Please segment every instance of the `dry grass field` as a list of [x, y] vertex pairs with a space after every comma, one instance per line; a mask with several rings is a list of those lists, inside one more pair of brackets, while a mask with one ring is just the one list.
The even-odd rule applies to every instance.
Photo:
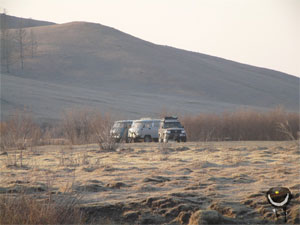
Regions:
[[295, 224], [299, 223], [300, 183], [300, 156], [299, 143], [294, 141], [284, 142], [204, 142], [170, 143], [166, 144], [150, 143], [123, 144], [114, 152], [100, 151], [96, 144], [87, 145], [59, 146], [50, 145], [24, 150], [2, 152], [0, 156], [0, 188], [1, 196], [16, 195], [21, 193], [38, 199], [53, 197], [59, 198], [69, 193], [78, 196], [79, 202], [78, 206], [85, 215], [85, 223], [110, 224], [236, 224], [278, 224], [283, 223], [282, 215], [277, 221], [265, 198], [265, 193], [270, 187], [281, 186], [289, 187], [294, 196], [290, 204], [288, 212], [288, 223]]

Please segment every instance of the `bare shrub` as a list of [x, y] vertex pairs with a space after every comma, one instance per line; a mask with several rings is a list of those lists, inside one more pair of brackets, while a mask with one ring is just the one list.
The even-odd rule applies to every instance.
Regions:
[[25, 111], [17, 111], [11, 115], [11, 117], [7, 121], [1, 122], [0, 130], [1, 144], [1, 149], [15, 148], [20, 149], [25, 149], [30, 146], [37, 144], [41, 134], [39, 126], [33, 121], [31, 114]]
[[11, 166], [17, 167], [18, 163], [18, 157], [16, 152], [13, 153], [15, 154], [11, 154], [11, 152], [10, 152], [6, 155], [7, 157], [5, 161], [4, 160], [4, 164], [7, 168], [9, 167], [13, 167]]
[[69, 147], [71, 148], [63, 148], [60, 150], [59, 161], [59, 166], [75, 167], [85, 165], [83, 166], [90, 164], [90, 160], [88, 158], [88, 153], [84, 152], [85, 153], [74, 153], [72, 149], [72, 146]]
[[42, 134], [41, 145], [65, 145], [70, 144], [70, 141], [66, 138], [68, 137], [65, 132], [64, 128], [64, 122], [52, 121], [47, 121], [40, 124]]
[[0, 196], [0, 224], [84, 224], [84, 218], [82, 213], [79, 209], [79, 200], [73, 195], [68, 195], [52, 196], [51, 199], [40, 199], [36, 198], [32, 195], [27, 195], [23, 193], [19, 193], [15, 195], [8, 194], [4, 194]]
[[59, 162], [59, 166], [64, 166], [75, 167], [80, 165], [78, 158], [75, 156], [72, 150], [72, 146], [69, 147], [71, 148], [65, 149], [67, 148], [62, 148], [60, 151]]
[[297, 113], [286, 112], [283, 108], [277, 108], [272, 110], [264, 112], [247, 109], [241, 109], [234, 112], [227, 112], [220, 114], [202, 114], [195, 116], [186, 116], [181, 119], [187, 133], [188, 139], [192, 141], [222, 141], [231, 140], [235, 141], [242, 140], [293, 140], [297, 138], [297, 133], [299, 130], [299, 121], [300, 115]]
[[162, 158], [167, 157], [168, 157], [169, 154], [174, 151], [173, 147], [172, 149], [170, 143], [159, 143], [158, 152], [159, 150], [159, 152], [162, 156]]
[[33, 148], [32, 147], [39, 144], [41, 135], [41, 131], [39, 126], [33, 121], [31, 114], [25, 110], [23, 111], [17, 111], [13, 113], [7, 121], [1, 122], [0, 131], [1, 143], [0, 141], [2, 151], [8, 151], [6, 150], [14, 151], [13, 156], [8, 156], [7, 162], [8, 166], [23, 167], [23, 151], [29, 147]]
[[[14, 147], [18, 147], [20, 150], [30, 146], [33, 151], [33, 146], [40, 145], [68, 145], [83, 144], [98, 143], [101, 147], [101, 149], [113, 150], [118, 146], [110, 136], [110, 130], [112, 123], [112, 119], [107, 115], [103, 115], [99, 112], [94, 110], [72, 109], [64, 112], [62, 120], [59, 124], [55, 121], [42, 123], [39, 127], [36, 123], [28, 123], [33, 120], [29, 120], [23, 115], [22, 119], [17, 120], [13, 116], [14, 120], [10, 120], [0, 123], [1, 140], [1, 148], [3, 149], [9, 146]], [[16, 123], [12, 123], [15, 121], [23, 121], [22, 129], [17, 128]], [[27, 127], [29, 127], [30, 135], [28, 135]], [[32, 125], [31, 127], [26, 125]]]
[[98, 114], [93, 122], [93, 128], [95, 141], [96, 141], [100, 148], [100, 150], [111, 151], [116, 151], [119, 146], [119, 145], [115, 140], [110, 134], [110, 132], [112, 124], [112, 120], [110, 116], [108, 115], [106, 115]]
[[8, 135], [7, 132], [7, 123], [5, 122], [0, 122], [0, 149], [1, 151], [5, 151], [6, 146], [8, 145], [6, 139]]
[[293, 131], [291, 127], [292, 126], [290, 126], [288, 121], [284, 121], [286, 122], [279, 122], [277, 127], [278, 131], [287, 137], [287, 139], [291, 140], [295, 140], [297, 138], [293, 135]]
[[96, 142], [99, 146], [101, 150], [114, 151], [117, 149], [118, 145], [115, 141], [110, 135], [110, 131], [112, 124], [112, 120], [110, 116], [101, 114], [100, 112], [88, 110], [73, 110], [65, 113], [63, 121], [63, 132], [65, 136], [70, 142], [70, 144], [83, 144], [94, 143]]
[[84, 110], [69, 110], [64, 113], [62, 125], [62, 129], [65, 136], [70, 142], [72, 144], [80, 144], [89, 143], [92, 135], [92, 128], [91, 130], [92, 124], [91, 125], [92, 119], [93, 115], [94, 116], [92, 111]]

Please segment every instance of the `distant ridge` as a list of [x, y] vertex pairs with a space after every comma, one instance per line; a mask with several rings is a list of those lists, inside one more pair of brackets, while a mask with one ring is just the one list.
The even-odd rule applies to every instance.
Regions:
[[[36, 20], [34, 20], [30, 18], [21, 18], [13, 16], [7, 15], [5, 15], [5, 17], [7, 21], [7, 28], [10, 29], [15, 29], [20, 27], [21, 24], [23, 28], [30, 27], [43, 26], [53, 25], [56, 23], [51, 22]], [[4, 19], [4, 15], [2, 12], [0, 15], [0, 20], [2, 20]]]

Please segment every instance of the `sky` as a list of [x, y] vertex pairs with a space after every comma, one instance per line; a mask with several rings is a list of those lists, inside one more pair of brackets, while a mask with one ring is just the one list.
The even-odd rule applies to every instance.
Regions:
[[147, 41], [157, 44], [165, 45], [219, 57], [243, 63], [276, 70], [300, 77], [300, 0], [0, 0], [0, 10], [5, 9], [8, 15], [60, 23], [79, 21], [93, 22], [112, 27]]

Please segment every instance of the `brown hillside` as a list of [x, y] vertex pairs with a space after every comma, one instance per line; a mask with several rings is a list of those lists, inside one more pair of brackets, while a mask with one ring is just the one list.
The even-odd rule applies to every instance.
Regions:
[[[2, 93], [1, 100], [3, 109], [26, 105], [35, 109], [40, 116], [58, 118], [63, 106], [62, 102], [54, 101], [45, 105], [49, 98], [56, 98], [47, 92], [54, 92], [71, 107], [86, 105], [103, 109], [112, 108], [122, 112], [126, 115], [141, 115], [147, 112], [152, 115], [163, 108], [169, 108], [174, 111], [197, 113], [203, 111], [218, 111], [231, 110], [236, 107], [243, 106], [265, 109], [281, 105], [290, 110], [299, 110], [299, 78], [279, 72], [238, 63], [211, 56], [153, 44], [121, 32], [115, 29], [98, 24], [82, 22], [73, 22], [65, 24], [36, 27], [32, 28], [39, 44], [37, 56], [33, 59], [29, 58], [25, 61], [25, 69], [21, 71], [17, 63], [8, 78], [3, 78]], [[24, 85], [25, 81], [30, 84], [37, 82], [43, 82], [31, 87], [31, 93]], [[39, 100], [32, 102], [33, 93], [39, 94]], [[45, 108], [56, 108], [52, 113], [44, 112]], [[46, 90], [56, 85], [60, 85], [59, 90]], [[93, 101], [86, 94], [93, 91]], [[87, 100], [85, 101], [79, 100], [79, 96]], [[11, 92], [15, 92], [15, 96], [10, 96]], [[122, 97], [128, 101], [125, 105]], [[109, 100], [103, 92], [110, 96]], [[20, 76], [26, 80], [19, 80]], [[19, 88], [16, 93], [14, 88]]]

